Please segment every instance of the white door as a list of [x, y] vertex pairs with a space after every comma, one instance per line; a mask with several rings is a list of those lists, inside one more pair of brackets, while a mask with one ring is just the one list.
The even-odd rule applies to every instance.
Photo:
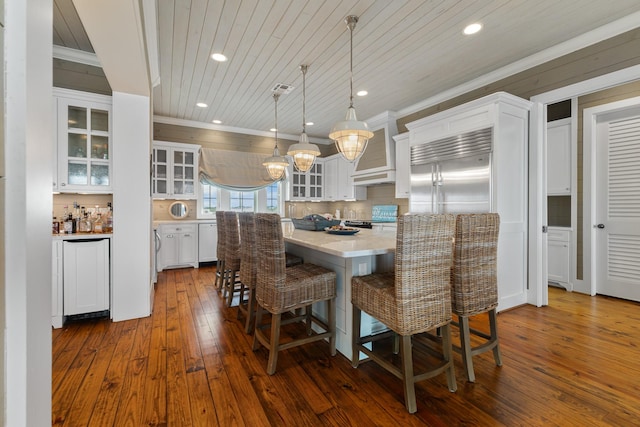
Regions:
[[620, 110], [598, 116], [596, 128], [596, 170], [595, 216], [593, 223], [595, 233], [596, 293], [632, 300], [640, 301], [640, 108], [640, 104]]

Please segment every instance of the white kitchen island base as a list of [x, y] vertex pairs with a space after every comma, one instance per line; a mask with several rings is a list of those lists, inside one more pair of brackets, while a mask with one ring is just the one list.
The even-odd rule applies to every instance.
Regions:
[[[378, 272], [392, 271], [393, 267], [396, 235], [394, 231], [376, 231], [363, 229], [354, 236], [332, 235], [320, 231], [316, 232], [300, 230], [294, 230], [293, 224], [283, 224], [283, 228], [287, 252], [300, 256], [304, 259], [304, 263], [312, 263], [329, 269], [336, 272], [337, 280], [336, 319], [336, 347], [338, 351], [348, 358], [352, 358], [352, 316], [351, 293], [351, 277]], [[361, 333], [366, 335], [386, 328], [383, 324], [363, 313]], [[326, 321], [326, 303], [314, 304], [314, 314]]]

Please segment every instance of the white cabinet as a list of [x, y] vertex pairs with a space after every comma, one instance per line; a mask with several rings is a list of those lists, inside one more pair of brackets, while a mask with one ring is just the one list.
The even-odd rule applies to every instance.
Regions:
[[160, 248], [158, 254], [158, 270], [161, 271], [166, 268], [193, 267], [198, 267], [198, 237], [196, 228], [196, 224], [161, 224], [158, 230], [160, 237]]
[[324, 182], [325, 186], [324, 191], [325, 193], [324, 200], [328, 201], [351, 200], [365, 200], [367, 193], [366, 187], [354, 185], [352, 176], [354, 164], [346, 160], [339, 154], [328, 157], [324, 159]]
[[396, 171], [395, 192], [395, 198], [409, 198], [410, 192], [410, 173], [411, 171], [410, 156], [409, 133], [407, 132], [393, 137], [396, 143], [395, 149], [396, 151], [396, 155], [395, 159], [396, 163], [395, 167]]
[[53, 240], [52, 243], [52, 326], [55, 328], [61, 328], [63, 324], [63, 244], [63, 240]]
[[217, 243], [218, 239], [217, 232], [217, 223], [200, 223], [198, 226], [198, 262], [211, 262], [217, 260]]
[[548, 122], [547, 129], [547, 195], [571, 195], [571, 172], [572, 168], [571, 159], [571, 118]]
[[324, 194], [324, 159], [317, 158], [309, 171], [305, 172], [299, 172], [292, 163], [288, 168], [288, 188], [287, 201], [319, 201], [323, 200]]
[[397, 223], [373, 223], [372, 226], [372, 230], [377, 231], [397, 231]]
[[558, 284], [570, 290], [569, 277], [570, 249], [570, 230], [566, 229], [555, 228], [549, 227], [548, 232], [548, 280]]
[[56, 144], [57, 160], [56, 175], [53, 180], [54, 190], [62, 192], [78, 192], [107, 193], [111, 192], [112, 167], [111, 162], [111, 98], [106, 96], [90, 94], [70, 90], [54, 89], [54, 100], [56, 112]]
[[63, 249], [64, 315], [71, 315], [97, 312], [109, 309], [109, 283], [110, 279], [109, 268], [109, 239], [86, 240], [80, 239], [76, 240], [64, 240]]
[[198, 153], [200, 146], [192, 144], [187, 144], [153, 141], [152, 188], [153, 198], [193, 199], [197, 198]]

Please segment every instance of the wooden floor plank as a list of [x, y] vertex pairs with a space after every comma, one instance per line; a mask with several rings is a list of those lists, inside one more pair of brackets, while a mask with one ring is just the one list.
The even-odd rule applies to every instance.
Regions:
[[[371, 425], [446, 426], [456, 425], [529, 426], [640, 426], [640, 361], [637, 344], [640, 340], [640, 304], [601, 296], [594, 297], [550, 288], [550, 307], [524, 306], [498, 314], [503, 366], [496, 367], [490, 352], [474, 357], [476, 383], [466, 383], [460, 356], [454, 355], [458, 390], [450, 393], [443, 375], [416, 384], [417, 412], [411, 416], [405, 411], [402, 382], [370, 361], [354, 369], [344, 356], [329, 357], [327, 342], [318, 342], [281, 352], [275, 376], [266, 375], [267, 350], [251, 351], [252, 337], [244, 334], [243, 323], [236, 318], [237, 307], [227, 308], [213, 285], [215, 271], [214, 267], [160, 272], [151, 318], [120, 322], [90, 320], [67, 324], [53, 334], [52, 415], [53, 424], [67, 426], [96, 425], [105, 426], [128, 425], [167, 426]], [[284, 339], [305, 332], [296, 325], [287, 325]], [[486, 330], [486, 316], [472, 318], [472, 326]]]

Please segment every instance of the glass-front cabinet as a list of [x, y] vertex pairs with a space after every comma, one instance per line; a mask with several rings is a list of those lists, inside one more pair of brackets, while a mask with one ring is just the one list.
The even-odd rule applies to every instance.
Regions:
[[292, 161], [289, 166], [288, 171], [288, 189], [287, 200], [292, 201], [317, 201], [324, 200], [324, 159], [320, 158], [316, 158], [315, 162], [309, 171], [305, 172], [301, 172], [296, 169]]
[[57, 180], [54, 176], [54, 190], [62, 192], [111, 192], [111, 179], [112, 175], [111, 158], [112, 145], [111, 140], [111, 105], [109, 97], [89, 94], [83, 94], [81, 99], [62, 97], [56, 97], [57, 121], [57, 149], [58, 157]]
[[153, 198], [194, 199], [197, 197], [198, 154], [199, 145], [154, 141], [153, 146], [152, 185]]

